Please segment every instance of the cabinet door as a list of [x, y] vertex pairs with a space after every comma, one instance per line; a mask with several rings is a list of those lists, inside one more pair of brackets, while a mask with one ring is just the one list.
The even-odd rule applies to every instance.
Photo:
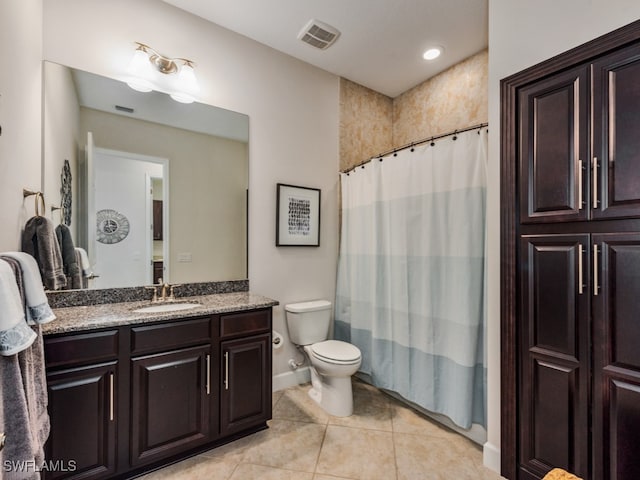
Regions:
[[206, 345], [136, 358], [132, 360], [131, 424], [131, 462], [134, 467], [161, 459], [204, 443], [209, 439], [209, 425], [211, 385], [210, 381], [211, 365], [210, 346]]
[[549, 222], [576, 220], [585, 220], [588, 216], [584, 188], [587, 183], [588, 142], [587, 127], [588, 116], [587, 67], [583, 66], [535, 83], [521, 90], [519, 96], [519, 118], [520, 126], [518, 151], [520, 174], [520, 219], [522, 223]]
[[640, 462], [638, 458], [638, 447], [640, 443], [640, 233], [593, 235], [596, 260], [594, 264], [594, 280], [597, 276], [594, 293], [594, 456], [594, 478], [604, 480], [630, 480], [640, 478]]
[[263, 424], [271, 417], [271, 377], [270, 334], [264, 334], [221, 343], [222, 363], [221, 380], [221, 435], [230, 434]]
[[51, 372], [47, 374], [48, 388], [48, 408], [51, 425], [51, 433], [46, 446], [46, 459], [64, 468], [46, 473], [46, 479], [71, 478], [108, 478], [115, 472], [116, 444], [116, 382], [117, 368], [115, 362], [104, 364]]
[[153, 240], [163, 240], [163, 200], [153, 200]]
[[593, 157], [591, 161], [596, 164], [593, 186], [595, 190], [592, 198], [593, 218], [627, 218], [640, 216], [640, 49], [640, 45], [636, 45], [604, 57], [592, 65], [593, 100]]
[[588, 394], [589, 390], [589, 310], [588, 255], [589, 235], [562, 235], [522, 236], [520, 259], [521, 281], [521, 328], [520, 365], [521, 381], [519, 395], [520, 440], [519, 461], [521, 478], [541, 478], [554, 467], [561, 467], [584, 478], [588, 478], [589, 438]]

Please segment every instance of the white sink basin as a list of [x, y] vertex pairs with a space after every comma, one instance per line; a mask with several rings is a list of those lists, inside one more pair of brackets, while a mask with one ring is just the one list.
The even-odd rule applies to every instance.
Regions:
[[133, 311], [139, 313], [161, 313], [178, 311], [191, 309], [202, 305], [198, 303], [188, 302], [172, 302], [170, 303], [154, 304], [134, 309]]

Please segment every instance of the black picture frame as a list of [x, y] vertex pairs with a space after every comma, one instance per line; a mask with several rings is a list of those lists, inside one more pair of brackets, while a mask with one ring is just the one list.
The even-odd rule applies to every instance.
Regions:
[[276, 223], [276, 246], [295, 246], [316, 247], [320, 246], [320, 211], [321, 189], [278, 183], [277, 188]]

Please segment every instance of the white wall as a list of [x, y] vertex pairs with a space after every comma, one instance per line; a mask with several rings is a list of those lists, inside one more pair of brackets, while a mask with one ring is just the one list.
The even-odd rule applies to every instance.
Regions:
[[[78, 176], [78, 146], [81, 144], [79, 140], [79, 106], [71, 73], [68, 69], [49, 62], [43, 70], [44, 91], [50, 93], [43, 98], [42, 115], [44, 119], [42, 132], [43, 163], [51, 167], [48, 172], [52, 173], [43, 177], [43, 192], [48, 203], [57, 206], [61, 206], [61, 174], [65, 160], [69, 160], [72, 177], [72, 219], [70, 228], [74, 242], [77, 246]], [[49, 216], [55, 224], [60, 222], [61, 209]]]
[[33, 196], [23, 201], [22, 188], [41, 191], [41, 100], [42, 80], [41, 69], [42, 47], [42, 0], [0, 1], [0, 57], [4, 66], [0, 69], [0, 126], [2, 130], [0, 137], [0, 207], [0, 251], [20, 250], [20, 232], [26, 220], [34, 214]]
[[485, 464], [499, 470], [500, 426], [500, 286], [499, 272], [500, 258], [500, 206], [499, 202], [500, 184], [500, 138], [499, 134], [500, 116], [500, 79], [515, 73], [640, 18], [640, 3], [636, 0], [540, 0], [533, 2], [526, 0], [489, 0], [489, 122], [491, 126], [489, 141], [489, 185], [488, 204], [489, 258], [489, 303], [488, 348], [489, 354], [488, 441], [485, 447]]
[[[339, 78], [156, 0], [56, 0], [44, 2], [44, 59], [111, 77], [122, 76], [133, 51], [133, 41], [144, 42], [166, 55], [189, 58], [195, 61], [202, 102], [248, 114], [250, 118], [250, 191], [249, 276], [251, 290], [280, 301], [281, 305], [274, 309], [274, 328], [286, 334], [282, 306], [289, 302], [318, 298], [334, 299], [335, 289], [338, 227], [337, 187], [339, 110]], [[275, 247], [275, 197], [277, 182], [322, 188], [321, 246], [317, 248]], [[274, 354], [274, 374], [288, 371], [287, 360], [295, 354], [293, 348], [289, 344]]]

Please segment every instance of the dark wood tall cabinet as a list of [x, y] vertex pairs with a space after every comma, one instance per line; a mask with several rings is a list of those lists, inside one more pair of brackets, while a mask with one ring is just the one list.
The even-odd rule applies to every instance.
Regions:
[[501, 142], [502, 264], [502, 474], [510, 479], [540, 480], [551, 468], [561, 467], [587, 480], [630, 480], [640, 478], [640, 462], [637, 455], [640, 442], [640, 266], [640, 21], [503, 80]]

